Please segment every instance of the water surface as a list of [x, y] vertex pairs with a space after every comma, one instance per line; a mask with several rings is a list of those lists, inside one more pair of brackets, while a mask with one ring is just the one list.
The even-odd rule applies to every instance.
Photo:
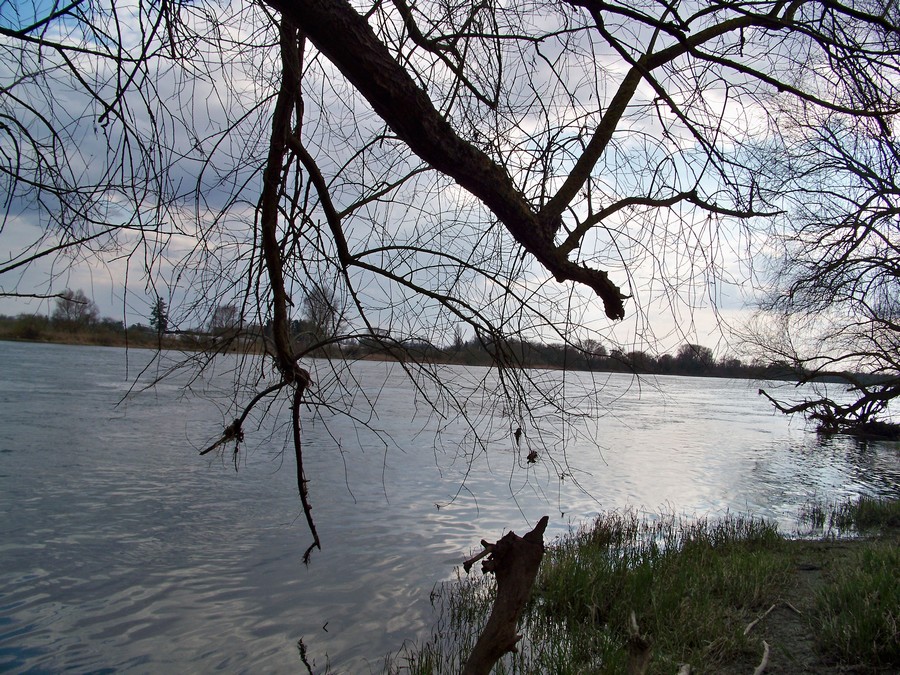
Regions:
[[[328, 661], [340, 672], [363, 672], [405, 641], [426, 636], [432, 620], [429, 594], [435, 584], [449, 577], [482, 537], [496, 539], [506, 530], [526, 531], [545, 513], [551, 516], [551, 537], [605, 509], [624, 507], [701, 515], [751, 511], [791, 527], [797, 507], [811, 497], [899, 494], [900, 466], [896, 444], [861, 445], [848, 439], [821, 440], [799, 421], [776, 415], [757, 393], [759, 382], [663, 377], [641, 381], [622, 375], [598, 375], [601, 393], [580, 403], [591, 416], [585, 425], [554, 429], [550, 417], [528, 421], [519, 447], [512, 432], [522, 422], [491, 397], [471, 396], [466, 403], [489, 442], [481, 445], [460, 418], [430, 414], [396, 363], [355, 363], [352, 407], [379, 433], [364, 431], [345, 417], [306, 410], [303, 434], [312, 503], [324, 550], [315, 552], [308, 569], [300, 561], [309, 540], [297, 498], [292, 457], [284, 455], [285, 411], [276, 406], [260, 429], [250, 428], [235, 471], [231, 453], [199, 457], [197, 452], [235, 415], [229, 407], [237, 356], [194, 380], [182, 374], [138, 395], [128, 396], [131, 382], [153, 355], [139, 350], [9, 343], [0, 343], [0, 667], [9, 671], [158, 671], [299, 672], [298, 640], [302, 638], [319, 669]], [[545, 373], [571, 392], [586, 388], [588, 374]], [[446, 380], [481, 378], [485, 372], [447, 369]], [[369, 415], [365, 400], [377, 400], [377, 416]], [[531, 448], [540, 451], [535, 465], [525, 460]], [[324, 390], [329, 376], [324, 369], [316, 378]]]

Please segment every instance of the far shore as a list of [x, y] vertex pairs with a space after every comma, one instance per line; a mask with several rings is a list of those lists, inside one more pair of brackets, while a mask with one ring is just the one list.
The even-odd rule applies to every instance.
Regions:
[[[13, 342], [125, 348], [185, 352], [213, 351], [223, 353], [263, 354], [267, 352], [260, 338], [251, 339], [238, 336], [219, 336], [192, 332], [158, 334], [143, 326], [125, 330], [79, 331], [45, 330], [33, 336], [16, 334], [0, 326], [0, 340]], [[615, 357], [606, 357], [603, 363], [574, 363], [563, 365], [538, 361], [516, 364], [534, 369], [621, 373], [637, 375], [660, 375], [690, 377], [707, 377], [733, 379], [793, 381], [797, 379], [795, 374], [782, 367], [741, 367], [712, 365], [708, 368], [689, 371], [675, 369], [662, 372], [656, 369], [636, 367]], [[308, 352], [312, 358], [345, 358], [355, 360], [384, 361], [418, 361], [451, 365], [474, 366], [491, 366], [491, 358], [473, 358], [471, 352], [455, 353], [451, 350], [428, 349], [419, 344], [408, 346], [393, 344], [383, 349], [374, 349], [355, 344], [340, 348], [336, 347]], [[838, 373], [831, 378], [820, 378], [821, 381], [842, 381]]]

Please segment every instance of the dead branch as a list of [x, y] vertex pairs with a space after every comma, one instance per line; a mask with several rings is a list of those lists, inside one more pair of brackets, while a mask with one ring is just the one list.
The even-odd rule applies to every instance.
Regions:
[[769, 644], [765, 641], [763, 641], [763, 655], [762, 659], [760, 663], [754, 671], [753, 675], [762, 675], [766, 668], [768, 663], [770, 650]]
[[495, 545], [489, 543], [485, 540], [481, 540], [481, 544], [484, 548], [483, 551], [464, 561], [463, 566], [466, 573], [470, 571], [475, 562], [487, 556], [493, 552]]
[[[497, 594], [491, 614], [462, 671], [463, 675], [488, 675], [495, 664], [504, 654], [516, 651], [516, 645], [521, 637], [515, 632], [518, 620], [532, 589], [544, 552], [543, 537], [549, 518], [544, 515], [532, 531], [521, 537], [510, 531], [494, 545], [481, 541], [490, 557], [482, 564], [483, 573], [495, 573], [497, 581]], [[473, 563], [484, 554], [468, 561]]]
[[763, 614], [756, 619], [749, 623], [745, 629], [743, 634], [746, 636], [754, 627], [757, 624], [761, 621], [773, 611], [776, 607], [777, 603], [770, 606]]
[[266, 396], [277, 391], [286, 386], [286, 382], [280, 382], [257, 393], [247, 406], [246, 405], [241, 415], [225, 428], [222, 435], [219, 439], [199, 453], [202, 456], [207, 454], [224, 444], [233, 440], [238, 444], [243, 441], [243, 431], [242, 426], [247, 417], [259, 401]]

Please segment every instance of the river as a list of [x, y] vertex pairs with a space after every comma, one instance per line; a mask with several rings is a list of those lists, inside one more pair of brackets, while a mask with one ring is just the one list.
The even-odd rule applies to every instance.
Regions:
[[[378, 672], [384, 653], [427, 635], [433, 619], [429, 595], [435, 584], [450, 577], [482, 538], [497, 539], [507, 530], [526, 531], [545, 513], [551, 516], [551, 539], [603, 510], [629, 506], [653, 514], [719, 515], [730, 510], [771, 518], [789, 530], [798, 507], [810, 499], [899, 494], [898, 444], [861, 444], [849, 439], [821, 439], [799, 420], [776, 415], [757, 393], [760, 383], [717, 379], [547, 373], [534, 375], [571, 393], [601, 385], [599, 393], [574, 404], [589, 415], [582, 424], [558, 428], [550, 415], [530, 420], [517, 447], [512, 430], [520, 423], [495, 397], [469, 394], [465, 400], [485, 444], [457, 417], [431, 413], [396, 363], [354, 363], [345, 374], [355, 378], [343, 398], [374, 432], [326, 409], [305, 410], [303, 437], [312, 504], [323, 547], [305, 568], [300, 559], [310, 541], [297, 497], [292, 455], [284, 453], [286, 408], [277, 402], [266, 419], [249, 428], [235, 467], [231, 452], [201, 458], [198, 451], [235, 415], [228, 402], [239, 372], [266, 380], [262, 367], [230, 355], [200, 377], [178, 374], [140, 392], [130, 386], [153, 356], [149, 351], [0, 342], [0, 670], [16, 672], [186, 672], [301, 672], [297, 643], [302, 639], [318, 673], [328, 663], [338, 672]], [[488, 372], [454, 367], [441, 370], [445, 383], [476, 381]], [[323, 391], [337, 383], [323, 361], [314, 377]], [[143, 373], [143, 382], [165, 369], [158, 362]], [[525, 458], [531, 448], [539, 452], [535, 464]]]

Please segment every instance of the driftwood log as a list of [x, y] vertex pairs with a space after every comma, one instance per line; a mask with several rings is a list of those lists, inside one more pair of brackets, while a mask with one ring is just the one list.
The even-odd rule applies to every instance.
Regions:
[[511, 531], [494, 544], [482, 540], [483, 551], [463, 564], [467, 572], [478, 559], [489, 557], [482, 565], [483, 572], [495, 574], [497, 582], [497, 595], [489, 618], [462, 671], [462, 675], [488, 675], [495, 664], [504, 654], [516, 651], [516, 645], [521, 637], [516, 630], [518, 620], [531, 592], [544, 552], [543, 535], [548, 523], [548, 517], [544, 516], [532, 531], [520, 537]]

